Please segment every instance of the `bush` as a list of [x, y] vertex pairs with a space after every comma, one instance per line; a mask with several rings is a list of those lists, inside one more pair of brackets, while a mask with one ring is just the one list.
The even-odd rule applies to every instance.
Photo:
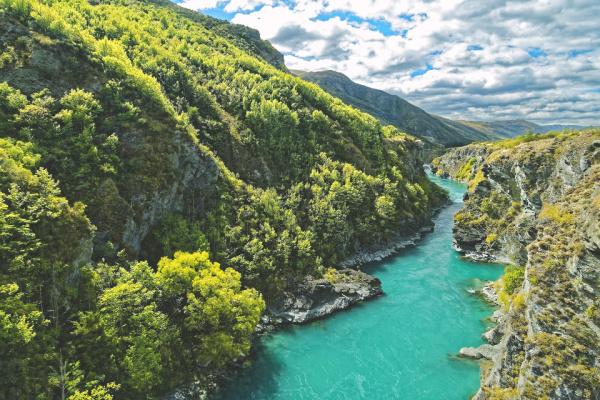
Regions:
[[524, 266], [516, 266], [510, 265], [505, 268], [505, 274], [503, 278], [504, 284], [504, 290], [509, 294], [513, 294], [515, 290], [521, 286], [524, 280], [525, 268]]
[[491, 233], [486, 238], [486, 243], [491, 246], [493, 244], [497, 241], [499, 235]]

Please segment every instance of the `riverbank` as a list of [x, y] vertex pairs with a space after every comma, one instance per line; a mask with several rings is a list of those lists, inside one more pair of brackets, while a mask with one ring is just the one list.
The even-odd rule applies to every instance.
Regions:
[[[308, 276], [300, 281], [294, 283], [279, 297], [267, 305], [267, 310], [257, 326], [257, 330], [252, 340], [254, 347], [264, 334], [273, 333], [289, 324], [304, 324], [318, 319], [329, 318], [336, 313], [347, 309], [363, 301], [372, 299], [384, 294], [381, 282], [378, 278], [359, 270], [363, 266], [370, 263], [379, 262], [394, 255], [403, 250], [416, 247], [418, 242], [423, 239], [425, 234], [434, 232], [435, 223], [431, 220], [444, 209], [454, 204], [449, 198], [441, 206], [432, 210], [423, 221], [410, 220], [404, 223], [404, 233], [399, 232], [386, 242], [369, 246], [339, 264], [334, 276], [318, 279]], [[245, 353], [222, 368], [214, 369], [200, 366], [204, 380], [183, 385], [162, 399], [167, 400], [211, 399], [219, 395], [221, 388], [233, 383], [249, 358]]]

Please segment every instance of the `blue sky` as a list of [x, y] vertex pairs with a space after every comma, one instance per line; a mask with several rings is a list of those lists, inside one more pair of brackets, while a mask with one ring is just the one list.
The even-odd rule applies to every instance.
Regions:
[[600, 3], [596, 0], [537, 0], [533, 1], [487, 0], [323, 0], [178, 0], [180, 5], [215, 17], [255, 28], [282, 53], [289, 68], [314, 71], [330, 69], [343, 73], [360, 83], [398, 95], [432, 113], [454, 119], [481, 120], [524, 119], [543, 124], [558, 123], [589, 125], [600, 125]]

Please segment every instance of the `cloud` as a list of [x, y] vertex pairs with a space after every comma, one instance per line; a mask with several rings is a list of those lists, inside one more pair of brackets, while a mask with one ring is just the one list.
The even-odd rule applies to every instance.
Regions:
[[186, 0], [177, 4], [186, 8], [196, 10], [206, 10], [215, 8], [227, 2], [222, 0]]
[[293, 69], [314, 70], [331, 69], [344, 73], [357, 82], [396, 94], [432, 113], [452, 118], [486, 120], [521, 118], [543, 123], [563, 122], [567, 123], [600, 124], [600, 45], [597, 17], [600, 13], [600, 3], [596, 0], [489, 0], [485, 2], [478, 0], [366, 0], [186, 0], [186, 8], [202, 3], [200, 10], [218, 6], [235, 15], [231, 22], [247, 25], [259, 30], [263, 38], [270, 41], [285, 54], [286, 65]]
[[230, 0], [224, 9], [225, 12], [233, 13], [238, 11], [242, 11], [253, 10], [260, 6], [269, 5], [274, 4], [274, 0]]

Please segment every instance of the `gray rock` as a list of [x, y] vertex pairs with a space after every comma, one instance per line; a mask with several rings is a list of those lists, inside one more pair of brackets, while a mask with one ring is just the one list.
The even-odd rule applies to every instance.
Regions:
[[125, 223], [125, 228], [122, 238], [123, 243], [137, 254], [142, 250], [142, 242], [164, 215], [175, 212], [183, 212], [185, 208], [190, 212], [203, 215], [205, 200], [215, 192], [219, 172], [217, 164], [211, 155], [207, 154], [184, 133], [175, 131], [172, 140], [174, 151], [170, 159], [173, 166], [173, 177], [158, 191], [150, 195], [140, 194], [131, 200], [131, 213]]
[[500, 350], [498, 347], [487, 344], [484, 344], [477, 348], [470, 347], [466, 348], [463, 348], [459, 351], [458, 356], [466, 358], [477, 359], [485, 359], [492, 360], [496, 355], [500, 354]]
[[348, 269], [338, 271], [340, 281], [333, 284], [325, 279], [316, 279], [308, 277], [293, 285], [275, 300], [267, 306], [267, 312], [271, 317], [286, 323], [302, 323], [328, 315], [347, 308], [354, 303], [374, 297], [382, 293], [381, 282], [377, 278], [359, 271]]
[[503, 333], [501, 324], [489, 330], [482, 335], [482, 338], [490, 343], [490, 344], [495, 345], [499, 344], [502, 339]]
[[481, 290], [481, 292], [485, 299], [487, 301], [498, 306], [499, 306], [497, 290], [495, 288], [492, 283], [485, 285]]

